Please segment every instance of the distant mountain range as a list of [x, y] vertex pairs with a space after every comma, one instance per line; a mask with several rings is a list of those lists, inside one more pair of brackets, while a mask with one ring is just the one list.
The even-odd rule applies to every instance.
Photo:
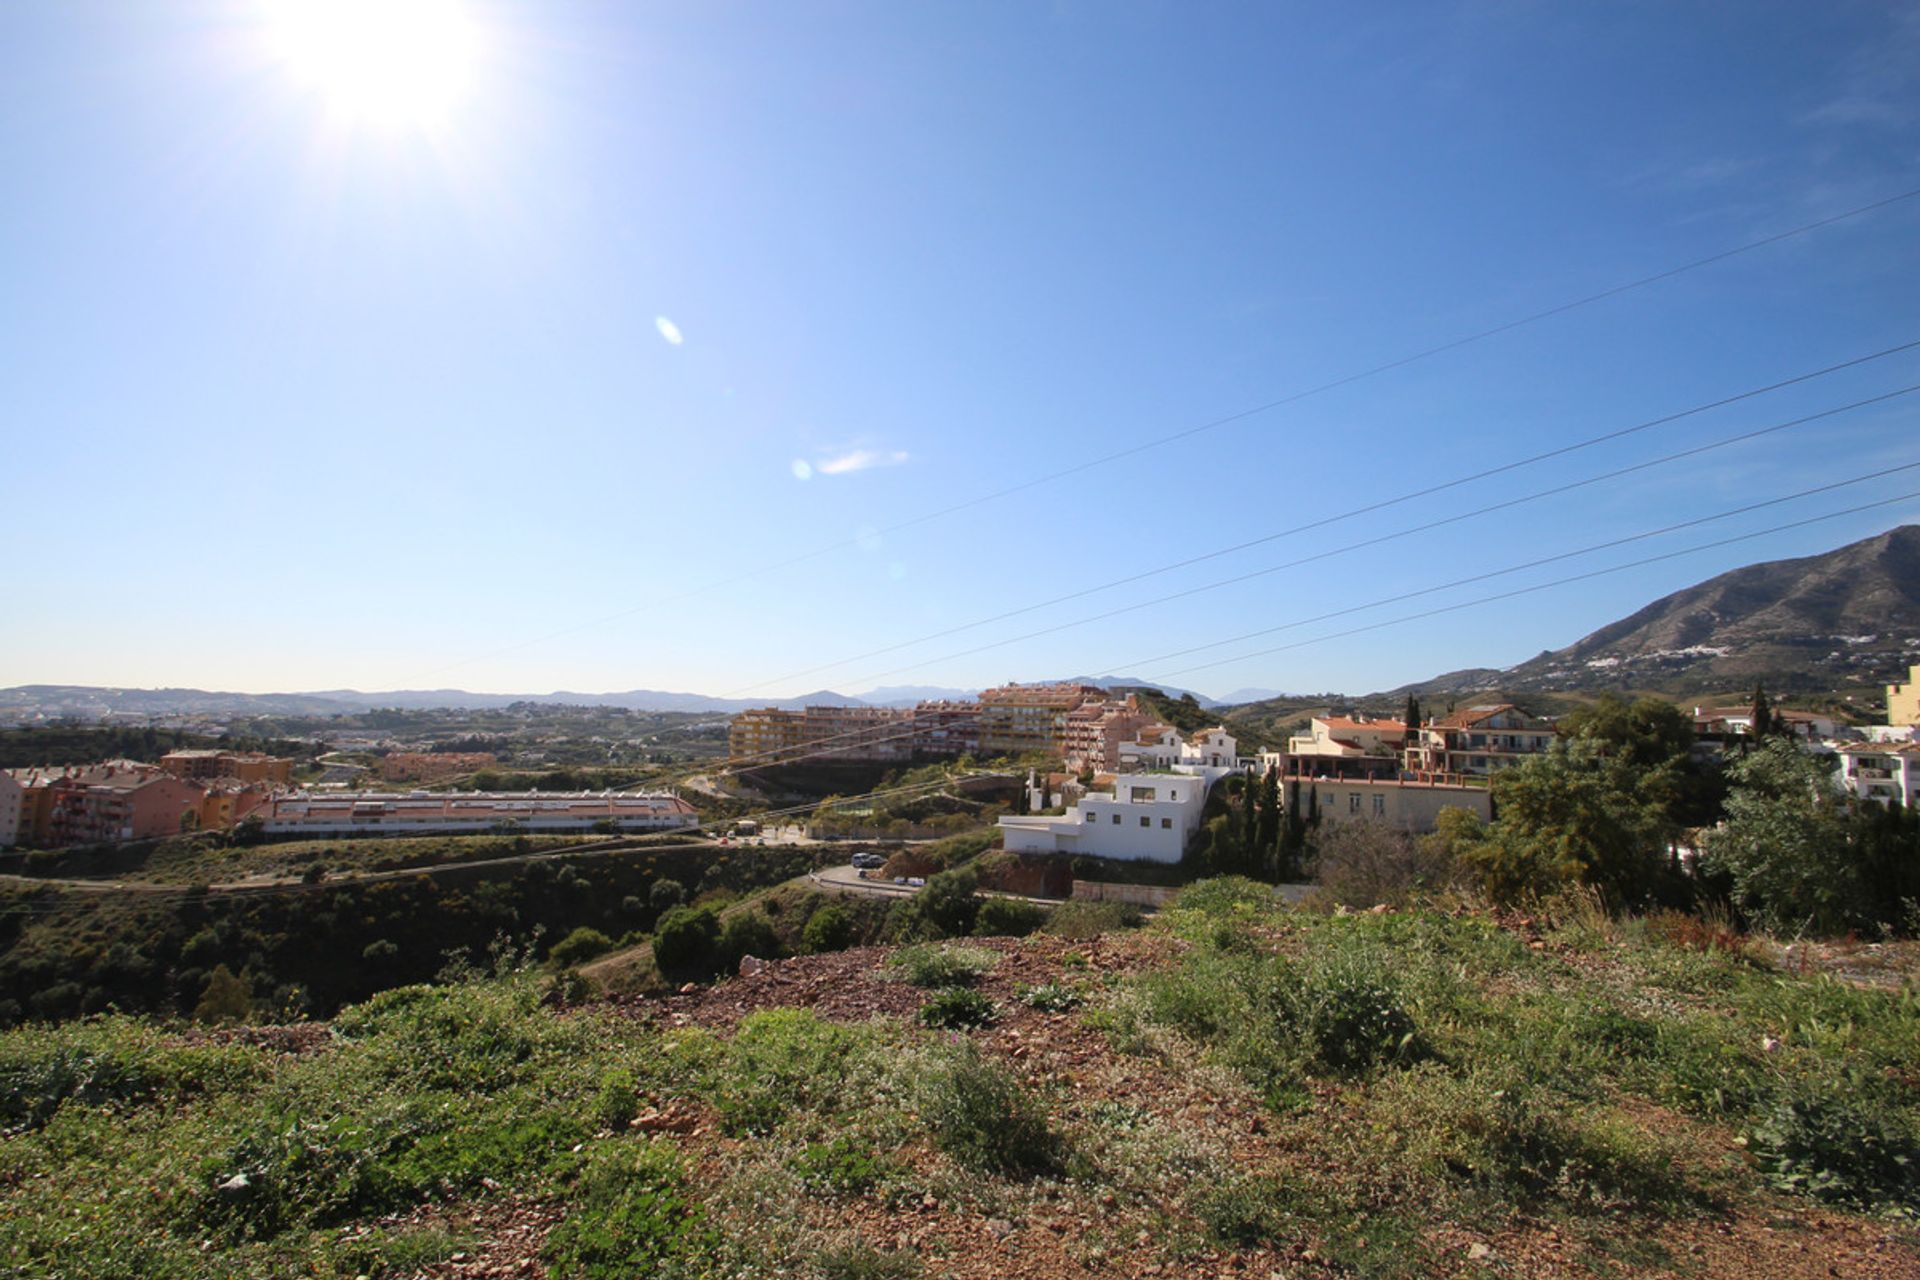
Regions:
[[[922, 701], [973, 698], [979, 690], [928, 686], [880, 687], [857, 697], [826, 690], [784, 699], [717, 697], [695, 693], [644, 690], [604, 693], [562, 691], [540, 694], [492, 694], [450, 689], [363, 692], [351, 689], [259, 694], [178, 688], [149, 689], [56, 685], [25, 685], [0, 690], [0, 716], [76, 717], [80, 718], [198, 716], [221, 718], [237, 716], [316, 716], [351, 715], [375, 709], [427, 710], [436, 709], [471, 710], [501, 709], [518, 703], [616, 707], [645, 712], [728, 713], [759, 707], [854, 706], [910, 707]], [[1077, 682], [1111, 685], [1147, 685], [1139, 679], [1075, 677]], [[1203, 707], [1221, 705], [1195, 695]], [[1184, 690], [1166, 689], [1171, 696], [1180, 697]]]
[[1493, 689], [1507, 693], [1588, 691], [1608, 688], [1661, 691], [1677, 696], [1765, 687], [1776, 692], [1818, 692], [1903, 678], [1910, 664], [1920, 660], [1920, 526], [1909, 525], [1816, 556], [1763, 563], [1736, 569], [1662, 598], [1568, 646], [1505, 669], [1480, 668], [1453, 672], [1393, 692], [1454, 696]]
[[[1574, 692], [1611, 688], [1665, 692], [1675, 696], [1748, 689], [1758, 682], [1777, 692], [1816, 692], [1900, 678], [1920, 656], [1920, 526], [1904, 526], [1821, 555], [1740, 568], [1667, 596], [1571, 645], [1508, 668], [1468, 668], [1375, 696]], [[28, 716], [334, 715], [376, 709], [496, 709], [519, 703], [621, 707], [637, 711], [723, 713], [768, 706], [795, 709], [810, 705], [910, 706], [925, 700], [972, 698], [977, 689], [930, 686], [887, 686], [854, 697], [827, 690], [787, 699], [735, 698], [641, 689], [610, 693], [485, 694], [453, 689], [365, 692], [346, 690], [259, 694], [29, 684], [0, 691], [0, 715]], [[1206, 709], [1283, 700], [1289, 696], [1262, 689], [1240, 689], [1219, 700], [1133, 676], [1062, 677], [1104, 687], [1151, 686], [1174, 698], [1190, 695]]]

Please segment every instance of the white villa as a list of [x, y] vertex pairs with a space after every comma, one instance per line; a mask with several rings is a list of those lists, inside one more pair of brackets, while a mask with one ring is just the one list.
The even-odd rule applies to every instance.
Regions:
[[1152, 738], [1120, 745], [1121, 771], [1115, 776], [1112, 791], [1088, 794], [1064, 815], [1004, 817], [999, 820], [1006, 850], [1017, 853], [1080, 854], [1116, 859], [1176, 863], [1183, 857], [1188, 840], [1198, 828], [1209, 790], [1216, 780], [1241, 768], [1236, 741], [1222, 726], [1203, 730], [1185, 740], [1166, 726], [1150, 726]]
[[1860, 799], [1885, 805], [1896, 803], [1909, 808], [1920, 802], [1920, 743], [1900, 742], [1843, 745], [1838, 748], [1839, 764], [1838, 779], [1844, 788]]

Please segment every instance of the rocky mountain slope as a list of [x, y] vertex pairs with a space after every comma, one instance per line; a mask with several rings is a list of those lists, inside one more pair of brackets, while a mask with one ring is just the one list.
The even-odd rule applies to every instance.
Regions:
[[1785, 692], [1826, 690], [1899, 678], [1920, 655], [1920, 526], [1909, 525], [1816, 556], [1762, 563], [1734, 570], [1662, 598], [1568, 646], [1506, 669], [1472, 669], [1450, 673], [1411, 687], [1422, 694], [1457, 694], [1495, 688], [1511, 693], [1594, 690], [1606, 688], [1658, 689], [1678, 694], [1749, 688], [1756, 683]]

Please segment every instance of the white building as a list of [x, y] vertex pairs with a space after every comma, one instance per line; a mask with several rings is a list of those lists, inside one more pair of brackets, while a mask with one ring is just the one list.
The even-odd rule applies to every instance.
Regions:
[[1085, 855], [1115, 859], [1178, 863], [1184, 855], [1188, 841], [1198, 828], [1211, 784], [1240, 767], [1236, 741], [1222, 726], [1200, 731], [1185, 740], [1166, 726], [1153, 726], [1152, 740], [1121, 745], [1122, 768], [1109, 792], [1088, 794], [1063, 816], [1003, 817], [999, 821], [1006, 850], [1018, 853]]
[[1838, 749], [1840, 764], [1838, 778], [1842, 786], [1858, 798], [1884, 805], [1896, 802], [1910, 808], [1920, 801], [1920, 743], [1906, 742], [1881, 744], [1847, 744]]
[[696, 825], [697, 814], [689, 803], [672, 794], [527, 792], [523, 793], [302, 793], [276, 797], [259, 811], [267, 834], [356, 835], [385, 836], [488, 832], [496, 830], [585, 833], [609, 824], [621, 831], [671, 830]]

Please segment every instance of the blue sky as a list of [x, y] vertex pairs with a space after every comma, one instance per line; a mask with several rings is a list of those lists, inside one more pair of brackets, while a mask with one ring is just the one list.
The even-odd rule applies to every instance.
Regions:
[[[1919, 382], [1912, 352], [1483, 482], [925, 644], [912, 640], [1920, 337], [1920, 198], [1063, 478], [1067, 469], [1553, 306], [1920, 186], [1920, 9], [1898, 4], [915, 4], [458, 4], [459, 86], [418, 113], [374, 116], [301, 59], [272, 4], [25, 2], [0, 9], [0, 411], [15, 589], [0, 616], [0, 681], [287, 688], [678, 689], [769, 695], [911, 683], [965, 686], [1106, 671], [1159, 677], [1238, 650], [1142, 665], [1158, 655], [1920, 459], [1920, 395], [1889, 401], [1611, 483], [1042, 637], [1027, 634]], [[1362, 691], [1556, 648], [1664, 593], [1744, 562], [1817, 552], [1920, 517], [1910, 501], [1506, 603], [1175, 676], [1192, 688]], [[1424, 601], [1424, 608], [1920, 489], [1917, 471]]]

